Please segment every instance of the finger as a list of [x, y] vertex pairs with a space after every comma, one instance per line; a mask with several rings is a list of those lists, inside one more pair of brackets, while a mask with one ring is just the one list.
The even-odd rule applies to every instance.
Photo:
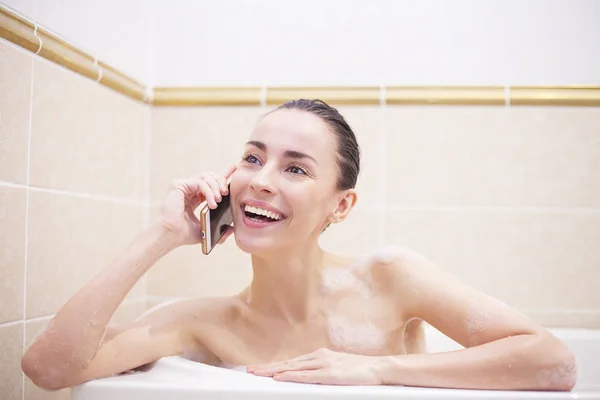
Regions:
[[231, 165], [226, 171], [224, 175], [225, 179], [228, 180], [233, 174], [237, 168], [237, 165], [233, 164], [235, 165]]
[[195, 196], [188, 200], [188, 206], [192, 213], [197, 209], [199, 205], [205, 201], [205, 196], [201, 194], [199, 194]]
[[311, 360], [316, 358], [314, 353], [308, 353], [288, 360], [275, 362], [271, 363], [250, 365], [246, 368], [249, 372], [255, 369], [266, 369], [274, 367], [278, 367], [282, 365], [288, 365], [294, 362]]
[[219, 183], [216, 177], [209, 173], [203, 175], [203, 179], [209, 186], [213, 192], [216, 201], [219, 202], [222, 200], [222, 197]]
[[325, 383], [334, 383], [332, 379], [328, 379], [325, 373], [321, 370], [303, 370], [301, 371], [288, 371], [280, 373], [275, 374], [272, 378], [278, 381], [282, 381], [302, 383], [320, 384]]
[[316, 370], [322, 368], [323, 364], [321, 360], [314, 359], [312, 360], [298, 361], [294, 362], [286, 363], [265, 369], [255, 369], [252, 373], [258, 376], [273, 376], [280, 373], [291, 371], [301, 371]]
[[224, 176], [215, 174], [214, 173], [210, 173], [210, 174], [215, 180], [218, 184], [221, 196], [222, 195], [227, 195], [228, 193], [228, 185]]
[[233, 235], [234, 230], [232, 226], [229, 226], [226, 231], [219, 240], [218, 243], [219, 244], [223, 244], [232, 233]]
[[202, 193], [204, 196], [209, 206], [209, 208], [214, 209], [217, 207], [217, 203], [213, 190], [205, 180], [199, 180], [197, 184], [199, 189], [198, 192]]

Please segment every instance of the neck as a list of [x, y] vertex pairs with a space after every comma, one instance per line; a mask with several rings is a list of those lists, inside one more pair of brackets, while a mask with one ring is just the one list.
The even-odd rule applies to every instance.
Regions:
[[321, 272], [325, 264], [326, 254], [316, 243], [310, 247], [291, 251], [287, 250], [267, 255], [252, 255], [253, 277], [248, 293], [248, 306], [265, 315], [277, 318], [291, 324], [302, 323], [316, 314], [319, 309], [319, 298], [318, 289]]

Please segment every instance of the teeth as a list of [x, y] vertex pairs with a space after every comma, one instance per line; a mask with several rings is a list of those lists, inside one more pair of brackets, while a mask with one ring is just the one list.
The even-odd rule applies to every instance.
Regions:
[[259, 208], [250, 206], [245, 204], [244, 211], [253, 213], [259, 215], [265, 216], [275, 220], [278, 220], [282, 218], [280, 214]]

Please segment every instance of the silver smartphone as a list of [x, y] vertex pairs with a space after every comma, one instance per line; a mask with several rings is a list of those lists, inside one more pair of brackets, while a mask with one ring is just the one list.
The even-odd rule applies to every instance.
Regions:
[[208, 255], [217, 244], [229, 227], [232, 226], [233, 220], [231, 209], [230, 199], [229, 194], [224, 196], [215, 209], [210, 209], [207, 203], [200, 213], [201, 226], [202, 232], [202, 250], [204, 254]]

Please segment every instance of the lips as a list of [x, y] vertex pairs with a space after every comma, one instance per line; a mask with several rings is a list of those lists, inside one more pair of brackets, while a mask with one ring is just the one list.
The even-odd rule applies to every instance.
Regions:
[[286, 219], [288, 216], [276, 208], [264, 202], [256, 201], [246, 201], [241, 204], [240, 207], [244, 224], [249, 227], [254, 228], [261, 228], [274, 225]]

